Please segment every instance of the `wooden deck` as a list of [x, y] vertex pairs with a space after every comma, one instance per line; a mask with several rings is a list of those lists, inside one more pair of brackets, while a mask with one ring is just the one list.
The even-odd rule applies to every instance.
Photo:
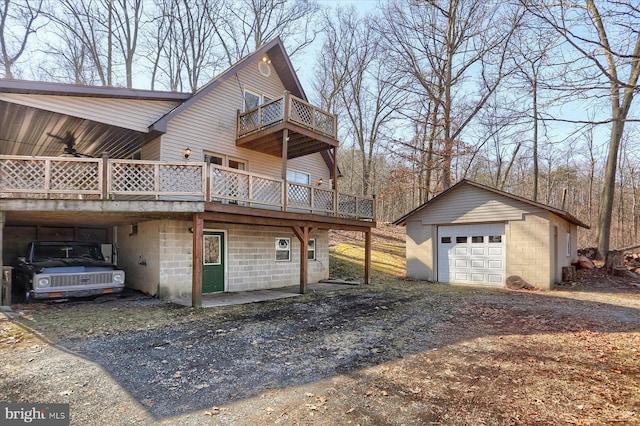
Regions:
[[245, 148], [275, 156], [284, 157], [290, 159], [338, 147], [337, 132], [337, 116], [312, 105], [286, 92], [282, 96], [251, 110], [244, 112], [238, 111], [236, 145]]
[[101, 201], [104, 210], [112, 210], [104, 202], [120, 203], [118, 209], [136, 211], [135, 203], [128, 202], [163, 201], [167, 212], [199, 211], [189, 208], [189, 203], [197, 202], [212, 203], [283, 212], [300, 213], [337, 218], [371, 221], [375, 218], [375, 199], [339, 193], [333, 190], [290, 182], [278, 178], [197, 162], [173, 163], [135, 160], [51, 157], [0, 156], [0, 200], [70, 200], [76, 204], [86, 201]]

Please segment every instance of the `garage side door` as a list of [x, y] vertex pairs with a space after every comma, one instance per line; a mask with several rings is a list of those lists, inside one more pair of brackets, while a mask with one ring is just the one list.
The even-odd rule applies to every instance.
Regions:
[[443, 226], [438, 227], [438, 281], [443, 282], [477, 284], [503, 286], [505, 281], [505, 223], [495, 223], [493, 224], [461, 225]]

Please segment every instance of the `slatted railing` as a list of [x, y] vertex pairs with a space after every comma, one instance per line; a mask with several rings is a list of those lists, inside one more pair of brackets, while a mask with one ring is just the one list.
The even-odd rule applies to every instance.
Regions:
[[374, 199], [343, 194], [325, 188], [284, 181], [280, 179], [235, 169], [197, 162], [170, 163], [155, 161], [48, 157], [0, 156], [0, 199], [70, 199], [93, 200], [167, 200], [221, 202], [246, 206], [370, 220], [375, 218]]
[[277, 123], [289, 121], [310, 129], [314, 131], [336, 139], [337, 135], [337, 119], [335, 115], [316, 107], [300, 98], [294, 96], [285, 91], [284, 95], [248, 111], [244, 112], [238, 112], [237, 134], [239, 138], [260, 130], [265, 129]]

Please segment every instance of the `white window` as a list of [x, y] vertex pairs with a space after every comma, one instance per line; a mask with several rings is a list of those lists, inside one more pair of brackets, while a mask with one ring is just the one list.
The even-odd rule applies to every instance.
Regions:
[[251, 89], [244, 88], [244, 111], [249, 111], [263, 104], [270, 102], [273, 98], [270, 96]]
[[246, 161], [242, 160], [235, 159], [229, 158], [228, 161], [228, 167], [231, 168], [239, 170], [246, 170]]
[[308, 244], [308, 260], [316, 260], [316, 240], [314, 239], [309, 239]]
[[293, 170], [287, 169], [287, 181], [307, 185], [311, 184], [310, 183], [310, 174]]
[[291, 261], [290, 238], [276, 238], [275, 243], [275, 254], [276, 252], [275, 261]]
[[567, 245], [567, 257], [571, 257], [571, 233], [569, 232], [566, 233]]
[[210, 152], [204, 152], [204, 161], [208, 164], [212, 164], [239, 170], [248, 171], [248, 162], [245, 160], [234, 158], [228, 157], [227, 155], [214, 153]]
[[248, 111], [258, 107], [261, 103], [261, 95], [245, 89], [244, 96], [244, 105], [245, 111]]

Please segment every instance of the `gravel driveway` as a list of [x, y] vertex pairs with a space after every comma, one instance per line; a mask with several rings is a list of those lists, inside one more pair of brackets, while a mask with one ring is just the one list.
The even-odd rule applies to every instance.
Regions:
[[[265, 302], [203, 310], [196, 310], [142, 297], [93, 302], [23, 306], [14, 309], [13, 320], [1, 322], [0, 355], [4, 361], [0, 374], [0, 393], [10, 402], [58, 402], [71, 404], [72, 424], [350, 424], [422, 424], [426, 423], [465, 424], [466, 414], [447, 408], [447, 397], [446, 382], [433, 383], [433, 391], [442, 385], [444, 394], [428, 396], [428, 384], [410, 385], [410, 377], [432, 371], [442, 375], [453, 358], [436, 358], [452, 348], [476, 344], [477, 357], [496, 349], [497, 340], [559, 333], [621, 333], [638, 340], [640, 328], [640, 293], [630, 288], [618, 293], [592, 292], [538, 292], [436, 285], [398, 281], [394, 285], [358, 287], [347, 290]], [[489, 419], [489, 424], [511, 423], [515, 417], [494, 411], [472, 415], [470, 422]], [[640, 403], [640, 396], [632, 394], [620, 411]], [[424, 356], [426, 360], [412, 374], [407, 365]], [[396, 377], [409, 374], [404, 381], [379, 376], [395, 371]], [[637, 383], [640, 373], [631, 371], [628, 379]], [[473, 384], [490, 374], [475, 373]], [[461, 380], [470, 374], [450, 370]], [[455, 351], [459, 356], [468, 349]]]

